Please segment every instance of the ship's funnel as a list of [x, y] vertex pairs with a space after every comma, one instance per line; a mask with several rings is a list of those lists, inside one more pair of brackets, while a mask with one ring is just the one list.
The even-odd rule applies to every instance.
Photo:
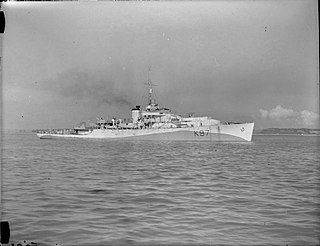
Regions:
[[137, 124], [141, 114], [140, 111], [140, 106], [136, 106], [136, 108], [132, 109], [132, 120], [133, 124]]

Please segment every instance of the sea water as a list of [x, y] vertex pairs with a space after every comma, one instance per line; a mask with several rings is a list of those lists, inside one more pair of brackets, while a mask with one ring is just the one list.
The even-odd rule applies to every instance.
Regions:
[[175, 142], [161, 141], [93, 140], [71, 139], [41, 140], [31, 133], [14, 133], [3, 133], [2, 180], [2, 221], [9, 220], [11, 231], [10, 243], [35, 242], [39, 245], [183, 245], [207, 244], [212, 245], [319, 245], [319, 207], [320, 203], [319, 190], [319, 137], [311, 136], [255, 135], [250, 143]]

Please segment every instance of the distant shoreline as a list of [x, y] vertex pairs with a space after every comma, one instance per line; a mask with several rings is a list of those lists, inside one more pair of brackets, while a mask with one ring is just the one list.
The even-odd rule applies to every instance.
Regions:
[[290, 133], [292, 134], [288, 133], [288, 134], [283, 133], [279, 134], [281, 133], [277, 134], [279, 133], [275, 134], [277, 133], [274, 134], [270, 133], [253, 133], [253, 136], [311, 136], [320, 137], [320, 134], [294, 134]]
[[266, 128], [268, 129], [256, 130], [253, 133], [253, 135], [287, 135], [306, 136], [320, 136], [320, 129], [299, 128], [298, 128]]

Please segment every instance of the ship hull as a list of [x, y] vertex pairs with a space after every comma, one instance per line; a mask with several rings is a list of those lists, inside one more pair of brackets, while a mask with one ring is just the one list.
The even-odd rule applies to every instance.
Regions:
[[69, 138], [99, 139], [118, 139], [125, 138], [123, 139], [152, 140], [189, 141], [251, 141], [254, 125], [254, 123], [243, 123], [239, 124], [223, 124], [210, 126], [194, 127], [180, 128], [152, 129], [154, 128], [142, 129], [94, 129], [90, 133], [81, 135], [73, 134], [42, 134], [38, 133], [37, 135], [42, 139]]

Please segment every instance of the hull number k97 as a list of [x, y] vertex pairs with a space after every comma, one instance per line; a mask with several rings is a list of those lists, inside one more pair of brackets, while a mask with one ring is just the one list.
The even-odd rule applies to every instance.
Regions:
[[208, 136], [209, 132], [209, 130], [201, 130], [197, 131], [194, 131], [194, 136]]

